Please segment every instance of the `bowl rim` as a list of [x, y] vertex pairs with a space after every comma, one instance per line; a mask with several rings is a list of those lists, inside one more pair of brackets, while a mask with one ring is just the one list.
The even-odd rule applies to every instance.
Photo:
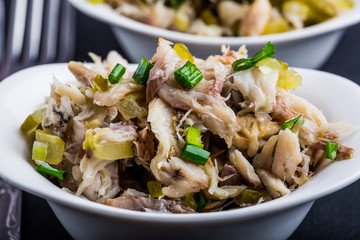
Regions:
[[[137, 222], [177, 224], [181, 223], [186, 224], [190, 223], [195, 224], [204, 224], [213, 223], [221, 220], [223, 223], [235, 220], [256, 218], [257, 217], [281, 211], [304, 204], [308, 203], [336, 191], [349, 185], [360, 178], [360, 171], [346, 177], [329, 188], [315, 193], [312, 195], [298, 195], [295, 199], [287, 200], [290, 195], [283, 197], [251, 207], [231, 210], [222, 212], [216, 212], [193, 214], [177, 214], [155, 213], [147, 213], [111, 207], [96, 203], [73, 195], [65, 192], [40, 175], [48, 191], [39, 190], [34, 184], [24, 181], [20, 178], [9, 173], [0, 168], [0, 176], [13, 185], [32, 194], [44, 198], [49, 201], [97, 215]], [[29, 72], [40, 72], [47, 68], [60, 69], [65, 70], [68, 63], [55, 63], [36, 66], [22, 70], [4, 79], [0, 84], [0, 91], [4, 87], [18, 87], [20, 81], [24, 81]], [[297, 68], [293, 68], [301, 73], [318, 74], [324, 75], [329, 79], [335, 79], [358, 93], [360, 92], [360, 86], [353, 82], [347, 79], [334, 74], [316, 70]], [[357, 100], [360, 102], [360, 93]], [[4, 106], [0, 104], [0, 109]]]
[[89, 16], [103, 22], [122, 29], [157, 38], [162, 37], [169, 40], [181, 42], [198, 45], [223, 45], [221, 44], [229, 45], [250, 44], [248, 45], [259, 44], [263, 44], [271, 40], [272, 42], [279, 43], [303, 39], [313, 37], [334, 31], [343, 29], [360, 22], [360, 0], [354, 0], [354, 7], [345, 13], [321, 23], [308, 27], [283, 33], [245, 37], [209, 37], [196, 35], [169, 30], [156, 27], [145, 24], [121, 15], [106, 4], [93, 5], [85, 0], [68, 0], [76, 9]]

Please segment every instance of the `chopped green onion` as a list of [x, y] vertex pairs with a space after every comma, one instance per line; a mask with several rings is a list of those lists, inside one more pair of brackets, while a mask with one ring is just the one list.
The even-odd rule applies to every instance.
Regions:
[[239, 71], [246, 70], [252, 67], [255, 63], [250, 59], [246, 58], [242, 58], [237, 60], [232, 63], [232, 67], [234, 71]]
[[186, 140], [187, 144], [193, 145], [199, 147], [199, 148], [203, 148], [205, 146], [202, 144], [201, 137], [201, 131], [198, 129], [192, 126], [191, 126], [187, 129], [186, 134]]
[[197, 204], [196, 211], [198, 212], [204, 208], [206, 204], [206, 201], [202, 193], [198, 192], [196, 193], [195, 194], [194, 192], [193, 197]]
[[151, 69], [154, 66], [144, 57], [143, 56], [135, 72], [132, 77], [134, 80], [140, 84], [144, 85], [146, 84], [149, 77], [149, 73]]
[[193, 64], [189, 61], [187, 61], [181, 68], [174, 72], [175, 79], [183, 86], [188, 88], [192, 88], [196, 85], [202, 80], [203, 76], [200, 70]]
[[63, 155], [65, 147], [65, 142], [57, 135], [55, 135], [43, 132], [43, 131], [38, 129], [35, 133], [35, 137], [36, 141], [44, 143], [48, 144], [47, 145], [47, 153], [45, 161], [51, 164], [55, 165], [59, 164], [62, 160]]
[[109, 73], [108, 79], [110, 83], [115, 84], [119, 82], [121, 78], [125, 73], [126, 72], [126, 68], [122, 65], [118, 63], [113, 69], [110, 74]]
[[21, 127], [21, 131], [24, 133], [29, 133], [35, 131], [39, 125], [42, 121], [46, 114], [46, 109], [40, 109], [42, 110], [38, 110], [28, 116], [22, 124]]
[[332, 160], [332, 161], [336, 160], [337, 156], [338, 148], [338, 143], [336, 142], [326, 142], [326, 158]]
[[303, 125], [305, 121], [305, 119], [301, 114], [301, 117], [295, 122], [294, 123], [291, 129], [294, 133], [298, 132]]
[[273, 57], [275, 54], [275, 49], [274, 45], [270, 42], [268, 42], [263, 49], [254, 55], [251, 59], [254, 63], [255, 63], [261, 60], [266, 58]]
[[272, 43], [270, 42], [268, 42], [263, 49], [254, 55], [251, 59], [245, 58], [239, 59], [235, 61], [232, 63], [232, 67], [234, 71], [240, 71], [245, 70], [250, 68], [259, 61], [266, 58], [273, 57], [275, 54], [275, 49]]
[[294, 127], [299, 120], [300, 119], [301, 119], [299, 123], [301, 123], [296, 127], [298, 128], [294, 130], [296, 130], [300, 129], [300, 128], [303, 124], [304, 123], [304, 119], [302, 115], [300, 115], [297, 117], [287, 121], [281, 125], [281, 129], [284, 130], [288, 128], [288, 129], [293, 130]]
[[183, 2], [185, 1], [183, 0], [171, 0], [169, 1], [172, 8], [176, 8]]
[[34, 141], [32, 151], [32, 159], [34, 160], [38, 160], [45, 161], [46, 159], [48, 144], [46, 143], [41, 142], [37, 141]]
[[182, 152], [180, 157], [189, 161], [199, 164], [203, 166], [205, 165], [211, 153], [198, 147], [193, 145], [187, 144]]
[[66, 171], [64, 170], [58, 170], [52, 167], [46, 162], [37, 160], [36, 163], [39, 164], [37, 168], [37, 171], [42, 174], [45, 174], [57, 177], [58, 179], [63, 180], [63, 176]]
[[261, 197], [263, 197], [264, 196], [260, 192], [253, 190], [249, 189], [245, 189], [241, 194], [234, 198], [234, 202], [240, 206], [244, 204], [254, 204], [258, 203]]
[[95, 85], [96, 88], [94, 89], [95, 88], [90, 88], [91, 91], [93, 91], [95, 90], [96, 93], [96, 89], [100, 90], [101, 92], [105, 92], [109, 90], [112, 87], [108, 84], [108, 80], [104, 78], [99, 74], [98, 75], [97, 74], [93, 80], [92, 80], [94, 85]]
[[149, 193], [151, 197], [156, 198], [164, 196], [162, 190], [162, 183], [159, 181], [149, 181], [147, 184], [147, 186]]
[[181, 43], [176, 43], [173, 48], [176, 52], [180, 58], [185, 59], [186, 59], [192, 63], [194, 62], [194, 59], [192, 55], [186, 46], [187, 45], [185, 45]]

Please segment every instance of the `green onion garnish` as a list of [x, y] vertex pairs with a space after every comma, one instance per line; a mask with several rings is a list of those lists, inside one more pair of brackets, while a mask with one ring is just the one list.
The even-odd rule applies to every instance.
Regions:
[[146, 84], [149, 77], [149, 73], [151, 69], [154, 66], [144, 57], [143, 56], [135, 72], [132, 77], [134, 80], [140, 84], [144, 85]]
[[109, 73], [108, 79], [111, 84], [115, 84], [119, 82], [121, 78], [125, 73], [126, 72], [126, 68], [120, 64], [118, 63], [113, 69], [110, 74]]
[[332, 160], [332, 161], [336, 160], [337, 156], [338, 148], [338, 143], [336, 142], [326, 142], [326, 158]]
[[37, 141], [34, 141], [32, 151], [32, 159], [35, 160], [45, 161], [46, 159], [48, 144], [46, 143], [41, 142]]
[[187, 129], [186, 134], [186, 140], [187, 144], [193, 145], [199, 147], [199, 148], [203, 148], [204, 146], [201, 140], [201, 131], [198, 129], [192, 126], [191, 126]]
[[187, 160], [198, 164], [204, 166], [206, 163], [211, 153], [198, 147], [193, 145], [187, 144], [182, 152], [180, 157]]
[[266, 58], [273, 57], [275, 54], [275, 49], [272, 43], [270, 42], [268, 42], [262, 50], [257, 53], [251, 58], [245, 58], [239, 59], [235, 61], [232, 63], [232, 67], [234, 71], [242, 71], [250, 68], [259, 61]]
[[[304, 122], [304, 117], [303, 119], [302, 115], [300, 115], [297, 117], [287, 121], [281, 125], [281, 129], [284, 130], [288, 128], [288, 129], [293, 130], [293, 128], [294, 128], [296, 124], [297, 125], [295, 129], [294, 130], [299, 130], [301, 126], [302, 126]], [[299, 124], [296, 123], [299, 121]]]
[[65, 172], [65, 170], [58, 170], [50, 166], [47, 162], [41, 161], [36, 160], [36, 163], [38, 163], [37, 171], [42, 174], [45, 174], [57, 177], [58, 179], [63, 180], [63, 176]]
[[172, 8], [176, 8], [183, 2], [185, 1], [183, 0], [171, 0], [169, 1]]
[[206, 200], [203, 195], [202, 193], [198, 192], [193, 194], [193, 197], [197, 204], [196, 211], [198, 212], [204, 208], [206, 204]]
[[197, 65], [193, 64], [189, 61], [187, 61], [186, 64], [181, 67], [181, 68], [174, 72], [175, 79], [183, 86], [187, 88], [192, 88], [196, 85], [202, 80], [203, 76], [201, 72], [196, 66]]

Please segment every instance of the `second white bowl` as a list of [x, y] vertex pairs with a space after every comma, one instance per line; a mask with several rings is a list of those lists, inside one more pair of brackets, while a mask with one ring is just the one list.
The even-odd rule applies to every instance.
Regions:
[[96, 5], [91, 4], [84, 0], [69, 0], [73, 6], [85, 14], [106, 23], [110, 25], [119, 43], [123, 48], [126, 54], [132, 62], [139, 62], [142, 56], [144, 56], [149, 59], [153, 54], [153, 49], [156, 48], [158, 37], [162, 37], [175, 43], [180, 42], [185, 44], [196, 57], [204, 58], [212, 54], [219, 54], [221, 45], [229, 45], [235, 50], [245, 43], [251, 55], [255, 53], [265, 45], [267, 41], [272, 41], [277, 50], [276, 57], [280, 59], [286, 59], [289, 65], [293, 66], [309, 68], [320, 68], [330, 56], [341, 38], [346, 28], [360, 22], [360, 0], [354, 0], [355, 5], [353, 9], [337, 17], [317, 25], [298, 30], [283, 33], [268, 35], [249, 37], [207, 37], [172, 31], [151, 26], [144, 24], [123, 16], [119, 14], [109, 6], [104, 4]]

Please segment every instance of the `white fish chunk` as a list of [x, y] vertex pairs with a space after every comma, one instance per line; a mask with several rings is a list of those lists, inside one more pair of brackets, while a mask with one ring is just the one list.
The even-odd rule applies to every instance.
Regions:
[[244, 157], [240, 151], [232, 147], [229, 151], [229, 159], [232, 164], [234, 164], [236, 169], [241, 175], [244, 178], [250, 183], [254, 184], [255, 186], [262, 187], [262, 183], [259, 177], [256, 173], [253, 166], [250, 164], [248, 160]]
[[242, 185], [224, 186], [220, 187], [218, 186], [219, 180], [218, 171], [215, 167], [211, 161], [208, 161], [205, 166], [204, 168], [206, 173], [209, 178], [209, 187], [207, 190], [210, 195], [215, 198], [220, 200], [235, 197], [241, 193], [246, 187], [247, 186]]
[[189, 193], [199, 192], [199, 190], [207, 188], [208, 184], [208, 178], [201, 166], [186, 161], [174, 156], [180, 154], [180, 150], [178, 146], [179, 145], [175, 138], [175, 131], [173, 121], [173, 117], [175, 114], [175, 110], [168, 106], [164, 101], [159, 98], [155, 98], [150, 102], [148, 120], [150, 122], [152, 131], [159, 142], [157, 152], [155, 156], [151, 161], [150, 166], [151, 171], [156, 179], [160, 181], [167, 186], [163, 188], [163, 191], [166, 196], [173, 197], [182, 197]]
[[261, 152], [256, 155], [253, 160], [253, 165], [255, 169], [263, 169], [269, 171], [271, 171], [272, 165], [273, 164], [274, 152], [275, 147], [278, 140], [278, 135], [274, 135], [268, 140], [262, 149]]
[[273, 105], [276, 101], [276, 90], [277, 82], [279, 75], [279, 71], [272, 71], [264, 75], [258, 68], [252, 68], [247, 70], [237, 72], [233, 74], [234, 83], [243, 96], [249, 103], [241, 107], [246, 108], [250, 111], [257, 111], [261, 109], [267, 112], [271, 112], [273, 108]]
[[301, 163], [302, 159], [302, 154], [301, 156], [299, 141], [297, 135], [288, 129], [280, 131], [277, 143], [271, 172], [282, 180], [286, 180], [290, 185], [293, 181], [293, 178], [297, 169], [298, 165]]
[[160, 88], [158, 93], [160, 97], [174, 108], [177, 108], [185, 110], [190, 110], [190, 109], [200, 117], [204, 124], [210, 131], [224, 139], [229, 148], [232, 144], [232, 140], [235, 133], [238, 129], [236, 118], [235, 114], [232, 109], [227, 106], [224, 102], [216, 98], [206, 94], [192, 90], [187, 91], [182, 89], [171, 87], [167, 85], [164, 85]]
[[268, 0], [255, 0], [251, 5], [245, 16], [241, 26], [241, 30], [240, 34], [243, 36], [250, 36], [261, 35], [271, 18], [272, 7], [270, 1]]
[[262, 169], [257, 169], [257, 173], [261, 179], [265, 187], [268, 191], [271, 196], [271, 197], [276, 198], [280, 198], [278, 197], [284, 196], [290, 193], [291, 192], [286, 186], [283, 181], [273, 175], [267, 171]]

